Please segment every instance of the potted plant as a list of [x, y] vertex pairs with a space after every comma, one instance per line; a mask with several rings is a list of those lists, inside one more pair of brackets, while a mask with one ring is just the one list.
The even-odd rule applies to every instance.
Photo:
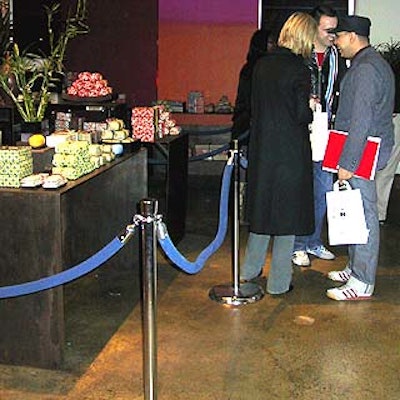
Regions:
[[59, 79], [58, 74], [63, 73], [63, 63], [68, 42], [80, 34], [86, 34], [89, 30], [86, 23], [87, 13], [87, 0], [77, 0], [76, 8], [73, 14], [69, 9], [64, 23], [58, 34], [53, 30], [54, 17], [60, 10], [60, 3], [56, 3], [50, 7], [46, 7], [48, 35], [50, 54], [36, 54], [20, 49], [17, 43], [12, 44], [11, 48], [6, 50], [0, 70], [0, 85], [4, 91], [15, 105], [16, 109], [24, 122], [39, 122], [44, 119], [47, 106], [49, 101], [50, 93], [54, 87], [55, 79]]
[[375, 47], [380, 53], [383, 57], [391, 66], [393, 70], [395, 77], [395, 85], [396, 89], [395, 102], [395, 106], [394, 113], [400, 113], [400, 41], [395, 40], [391, 39], [389, 42], [385, 42], [380, 44]]

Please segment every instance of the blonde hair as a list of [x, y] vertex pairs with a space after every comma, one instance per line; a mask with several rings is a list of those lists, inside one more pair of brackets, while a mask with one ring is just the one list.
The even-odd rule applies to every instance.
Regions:
[[311, 15], [301, 12], [295, 12], [286, 21], [281, 30], [278, 41], [278, 46], [290, 49], [295, 54], [301, 55], [305, 58], [310, 57], [317, 32], [317, 23]]

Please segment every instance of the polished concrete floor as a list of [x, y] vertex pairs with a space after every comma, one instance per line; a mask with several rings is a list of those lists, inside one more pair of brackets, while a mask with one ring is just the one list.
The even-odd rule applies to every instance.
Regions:
[[[232, 250], [230, 233], [219, 251], [214, 254], [198, 274], [188, 275], [173, 267], [159, 250], [158, 257], [157, 344], [158, 363], [155, 391], [159, 400], [230, 400], [309, 399], [396, 400], [400, 398], [400, 274], [399, 249], [400, 229], [388, 216], [388, 224], [381, 228], [382, 242], [375, 297], [370, 301], [341, 303], [328, 299], [323, 292], [332, 285], [325, 277], [326, 272], [343, 267], [346, 262], [346, 247], [333, 248], [338, 258], [334, 261], [313, 260], [310, 268], [293, 268], [293, 291], [283, 296], [265, 295], [260, 301], [238, 307], [229, 307], [209, 299], [209, 291], [219, 285], [232, 286]], [[125, 269], [102, 274], [101, 270], [66, 289], [66, 321], [67, 337], [64, 367], [60, 370], [54, 371], [18, 366], [0, 365], [0, 400], [135, 400], [144, 398], [142, 365], [143, 357], [140, 285], [137, 274]], [[190, 176], [189, 211], [186, 234], [177, 247], [188, 260], [194, 260], [215, 236], [217, 224], [219, 179]], [[247, 234], [246, 227], [241, 225], [240, 238], [242, 258]], [[259, 283], [264, 286], [267, 278], [260, 278]], [[268, 258], [263, 275], [268, 274]]]

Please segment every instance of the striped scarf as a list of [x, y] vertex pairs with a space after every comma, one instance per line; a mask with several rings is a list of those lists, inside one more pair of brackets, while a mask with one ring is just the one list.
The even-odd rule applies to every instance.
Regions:
[[332, 119], [331, 118], [332, 106], [334, 98], [335, 93], [334, 92], [334, 84], [336, 80], [338, 73], [338, 51], [335, 46], [331, 46], [329, 53], [329, 72], [328, 77], [327, 88], [325, 94], [326, 109], [328, 113], [328, 120]]

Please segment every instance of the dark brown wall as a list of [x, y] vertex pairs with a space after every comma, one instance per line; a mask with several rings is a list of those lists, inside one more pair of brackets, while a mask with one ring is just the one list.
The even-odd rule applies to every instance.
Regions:
[[[125, 93], [129, 105], [144, 105], [149, 104], [157, 98], [156, 82], [157, 68], [158, 7], [158, 0], [89, 0], [89, 17], [90, 33], [79, 37], [70, 42], [65, 64], [68, 71], [89, 71], [102, 73], [116, 93]], [[67, 4], [76, 4], [73, 0], [62, 1], [63, 7]]]

